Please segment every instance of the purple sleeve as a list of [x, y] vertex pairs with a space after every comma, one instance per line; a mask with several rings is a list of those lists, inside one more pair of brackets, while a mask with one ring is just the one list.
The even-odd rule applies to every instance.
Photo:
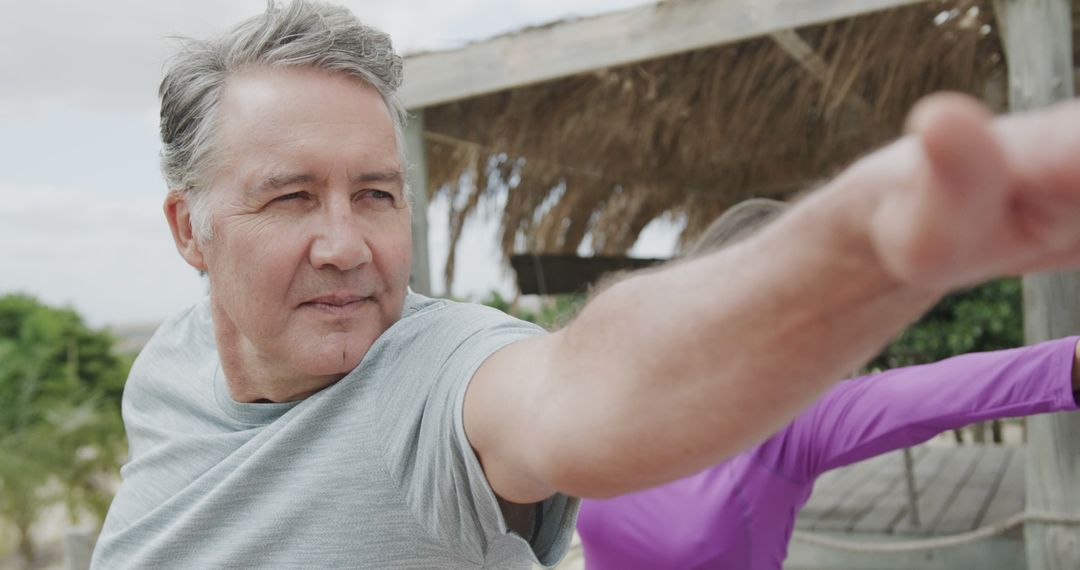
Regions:
[[1021, 348], [958, 356], [932, 364], [902, 368], [839, 383], [789, 425], [759, 446], [754, 454], [756, 460], [793, 481], [809, 482], [825, 471], [887, 452], [921, 443], [939, 433], [978, 421], [1077, 409], [1072, 388], [1072, 368], [1078, 337], [1072, 337]]

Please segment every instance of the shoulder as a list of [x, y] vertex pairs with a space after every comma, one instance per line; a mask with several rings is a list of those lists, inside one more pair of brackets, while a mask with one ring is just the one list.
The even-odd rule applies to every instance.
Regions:
[[507, 314], [499, 310], [479, 304], [431, 298], [411, 292], [406, 300], [401, 319], [384, 334], [389, 338], [423, 336], [441, 344], [456, 342], [460, 343], [474, 337], [497, 337], [505, 335], [534, 335], [546, 333], [542, 327]]
[[140, 354], [155, 354], [180, 350], [189, 350], [196, 347], [204, 349], [208, 347], [214, 348], [215, 344], [209, 298], [206, 297], [169, 318], [161, 324], [143, 349]]
[[140, 352], [131, 369], [125, 388], [125, 401], [165, 397], [174, 398], [180, 395], [175, 392], [203, 385], [198, 379], [203, 378], [208, 387], [217, 364], [217, 354], [208, 297], [166, 320], [157, 330]]
[[496, 309], [476, 304], [429, 298], [410, 293], [400, 319], [377, 340], [352, 375], [363, 384], [381, 386], [398, 396], [385, 395], [390, 400], [397, 398], [428, 397], [432, 389], [444, 391], [440, 397], [451, 397], [467, 381], [485, 360], [500, 349], [521, 340], [545, 334], [544, 329], [532, 323], [515, 318]]

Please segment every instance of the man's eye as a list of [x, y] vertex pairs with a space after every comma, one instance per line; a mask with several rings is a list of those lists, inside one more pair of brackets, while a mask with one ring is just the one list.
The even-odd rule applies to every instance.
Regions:
[[394, 203], [395, 199], [395, 195], [393, 193], [381, 190], [374, 189], [370, 189], [359, 193], [357, 199], [363, 200], [365, 199], [380, 202]]
[[306, 198], [306, 193], [302, 192], [295, 192], [291, 193], [282, 195], [275, 198], [274, 201], [279, 202], [285, 202], [294, 201]]

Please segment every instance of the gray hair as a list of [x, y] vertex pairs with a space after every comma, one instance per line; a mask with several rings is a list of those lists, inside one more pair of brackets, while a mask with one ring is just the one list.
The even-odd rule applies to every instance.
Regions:
[[390, 37], [384, 32], [362, 24], [346, 8], [299, 0], [282, 7], [269, 0], [266, 11], [235, 26], [219, 37], [208, 41], [185, 39], [160, 85], [161, 168], [169, 188], [187, 194], [194, 232], [200, 239], [210, 239], [212, 235], [206, 188], [209, 173], [218, 166], [213, 153], [220, 101], [226, 80], [232, 74], [255, 67], [307, 67], [351, 76], [376, 89], [390, 112], [394, 125], [397, 148], [402, 167], [406, 166], [403, 130], [406, 112], [396, 92], [402, 81], [404, 60], [393, 51]]
[[776, 219], [790, 207], [788, 203], [766, 198], [752, 198], [743, 201], [725, 211], [722, 215], [712, 222], [690, 247], [684, 256], [693, 258], [717, 251], [749, 237]]

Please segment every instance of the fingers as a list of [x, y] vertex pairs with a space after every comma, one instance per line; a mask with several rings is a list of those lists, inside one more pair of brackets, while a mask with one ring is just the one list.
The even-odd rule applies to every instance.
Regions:
[[960, 94], [932, 95], [918, 104], [911, 114], [906, 127], [912, 136], [870, 157], [860, 165], [857, 179], [863, 186], [882, 189], [870, 218], [872, 242], [884, 268], [900, 281], [915, 286], [945, 289], [967, 285], [998, 275], [1080, 266], [1080, 169], [1080, 101], [1069, 102], [1046, 110], [995, 120], [979, 102]]
[[909, 116], [906, 129], [919, 138], [924, 150], [928, 168], [929, 181], [941, 198], [980, 201], [992, 200], [1007, 190], [1007, 172], [1005, 156], [989, 126], [993, 116], [989, 110], [975, 99], [962, 94], [946, 93], [928, 97], [919, 102]]
[[955, 94], [929, 96], [918, 104], [909, 117], [907, 129], [914, 136], [909, 148], [918, 157], [911, 187], [893, 189], [874, 215], [876, 245], [884, 265], [896, 278], [913, 285], [946, 289], [968, 283], [985, 269], [990, 260], [981, 258], [990, 255], [987, 238], [1002, 221], [1008, 190], [1008, 171], [1004, 155], [990, 127], [991, 115], [981, 104], [966, 96]]

